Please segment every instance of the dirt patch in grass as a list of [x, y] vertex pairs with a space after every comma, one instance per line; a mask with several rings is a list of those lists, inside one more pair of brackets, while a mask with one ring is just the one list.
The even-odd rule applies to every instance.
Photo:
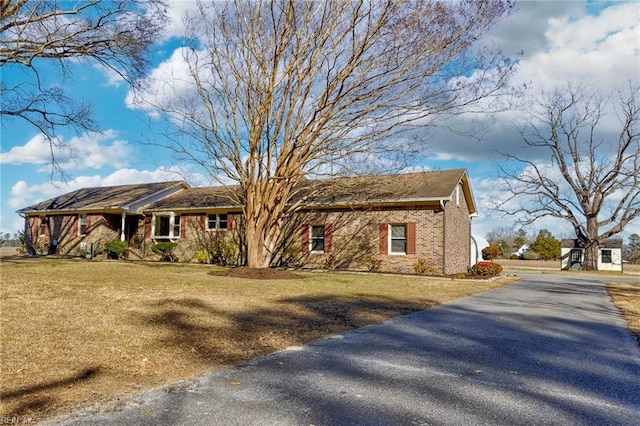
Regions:
[[620, 310], [623, 316], [626, 321], [628, 330], [634, 335], [640, 344], [640, 283], [618, 283], [610, 283], [606, 285], [607, 291], [614, 303]]
[[1, 286], [0, 293], [0, 417], [27, 416], [39, 421], [89, 406], [94, 406], [185, 378], [206, 373], [276, 351], [429, 307], [506, 284], [514, 278], [475, 282], [415, 277], [357, 274], [296, 272], [297, 279], [251, 279], [209, 275], [212, 266], [110, 261], [99, 262], [76, 259], [12, 258], [0, 261]]
[[208, 272], [211, 275], [250, 279], [264, 280], [283, 279], [302, 279], [300, 275], [285, 270], [264, 268], [258, 268], [239, 267], [226, 270], [217, 270]]

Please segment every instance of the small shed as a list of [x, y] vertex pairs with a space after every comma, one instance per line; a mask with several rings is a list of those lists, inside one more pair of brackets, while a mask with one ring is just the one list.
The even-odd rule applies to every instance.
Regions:
[[[603, 271], [623, 271], [622, 254], [622, 239], [609, 239], [602, 242], [599, 247], [597, 262], [598, 270]], [[577, 239], [563, 239], [561, 242], [561, 270], [575, 270], [579, 269], [584, 261], [584, 244]]]

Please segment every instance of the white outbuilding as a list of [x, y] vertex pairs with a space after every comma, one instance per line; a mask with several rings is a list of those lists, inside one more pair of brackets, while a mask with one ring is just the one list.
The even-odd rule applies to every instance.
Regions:
[[482, 249], [487, 247], [491, 244], [484, 238], [478, 235], [473, 234], [471, 235], [470, 254], [470, 266], [474, 265], [478, 262], [483, 260], [482, 255]]
[[[622, 252], [622, 239], [610, 239], [602, 242], [599, 246], [597, 264], [599, 271], [623, 271]], [[577, 239], [563, 239], [561, 242], [561, 270], [575, 270], [580, 269], [584, 260], [584, 245]]]

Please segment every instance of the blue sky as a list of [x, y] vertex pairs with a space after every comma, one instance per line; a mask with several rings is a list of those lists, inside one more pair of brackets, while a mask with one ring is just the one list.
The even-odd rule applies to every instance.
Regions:
[[[64, 85], [74, 98], [91, 102], [102, 133], [76, 136], [72, 131], [60, 131], [60, 136], [75, 149], [75, 156], [69, 157], [63, 152], [57, 153], [59, 161], [69, 175], [67, 180], [51, 179], [48, 166], [49, 152], [35, 129], [17, 120], [3, 121], [0, 152], [0, 232], [14, 233], [23, 227], [23, 221], [14, 211], [29, 205], [78, 188], [181, 179], [187, 177], [193, 186], [210, 184], [209, 179], [188, 165], [174, 162], [170, 153], [144, 143], [162, 136], [154, 134], [154, 123], [139, 109], [133, 107], [128, 87], [120, 80], [91, 64], [72, 63], [73, 79], [63, 79], [57, 74], [48, 77]], [[637, 2], [524, 1], [517, 4], [515, 11], [487, 36], [486, 41], [498, 43], [509, 56], [524, 52], [513, 79], [514, 84], [527, 82], [531, 87], [528, 97], [569, 81], [607, 90], [627, 82], [640, 80], [640, 6]], [[473, 233], [483, 236], [494, 228], [514, 226], [513, 218], [502, 218], [488, 209], [493, 200], [503, 195], [498, 181], [496, 161], [500, 160], [499, 152], [520, 153], [521, 143], [513, 123], [522, 123], [527, 117], [523, 111], [513, 111], [493, 117], [493, 126], [485, 131], [481, 140], [471, 140], [443, 131], [431, 131], [426, 136], [429, 146], [427, 158], [422, 166], [426, 169], [468, 168], [480, 217], [473, 218]], [[178, 46], [176, 38], [183, 31], [180, 15], [194, 5], [191, 1], [171, 3], [169, 11], [174, 21], [166, 28], [165, 41], [154, 51], [152, 71], [171, 60], [171, 55]], [[532, 234], [545, 227], [558, 237], [571, 237], [571, 230], [564, 223], [545, 219], [527, 228]], [[468, 117], [462, 116], [447, 124], [465, 130], [473, 125]], [[640, 233], [640, 223], [634, 222], [622, 236], [626, 238], [631, 232]], [[3, 70], [2, 78], [7, 81], [20, 77]], [[540, 158], [539, 162], [548, 162], [550, 158]]]

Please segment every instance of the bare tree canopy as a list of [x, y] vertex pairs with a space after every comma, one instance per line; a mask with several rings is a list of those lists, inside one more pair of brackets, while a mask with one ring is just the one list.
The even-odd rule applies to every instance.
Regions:
[[302, 2], [285, 0], [261, 1], [239, 1], [199, 3], [199, 11], [187, 20], [193, 46], [185, 47], [173, 59], [172, 67], [146, 80], [150, 92], [137, 102], [138, 107], [164, 116], [168, 121], [169, 147], [209, 171], [212, 176], [224, 175], [240, 185], [247, 228], [249, 266], [268, 267], [279, 234], [282, 217], [292, 208], [287, 205], [303, 176], [333, 173], [333, 168], [351, 168], [357, 159], [364, 161], [403, 151], [404, 147], [390, 137], [408, 129], [431, 125], [438, 116], [457, 113], [483, 101], [482, 110], [491, 109], [514, 65], [496, 50], [476, 48], [476, 41], [510, 11], [510, 1], [370, 1], [366, 0]]
[[[69, 60], [90, 59], [116, 73], [125, 80], [132, 83], [142, 76], [146, 66], [146, 52], [159, 35], [164, 19], [163, 3], [159, 0], [147, 1], [132, 0], [75, 2], [50, 0], [0, 0], [0, 69], [2, 73], [0, 115], [4, 127], [11, 117], [27, 121], [48, 138], [52, 148], [57, 143], [56, 134], [61, 128], [72, 127], [76, 132], [97, 130], [98, 126], [91, 112], [90, 105], [70, 99], [62, 83], [65, 78], [70, 77]], [[59, 72], [58, 80], [51, 83], [51, 72]], [[52, 149], [52, 165], [56, 165]]]
[[[500, 169], [510, 196], [498, 207], [508, 214], [523, 214], [525, 224], [547, 216], [565, 220], [572, 226], [578, 239], [585, 247], [584, 269], [597, 270], [597, 252], [601, 242], [623, 231], [625, 227], [640, 216], [640, 117], [639, 88], [633, 87], [605, 95], [584, 88], [568, 85], [544, 95], [539, 101], [538, 108], [532, 113], [530, 125], [521, 132], [525, 145], [551, 155], [551, 164], [545, 165], [538, 162], [510, 155], [508, 163]], [[612, 120], [613, 114], [605, 114], [611, 107], [618, 121]]]

